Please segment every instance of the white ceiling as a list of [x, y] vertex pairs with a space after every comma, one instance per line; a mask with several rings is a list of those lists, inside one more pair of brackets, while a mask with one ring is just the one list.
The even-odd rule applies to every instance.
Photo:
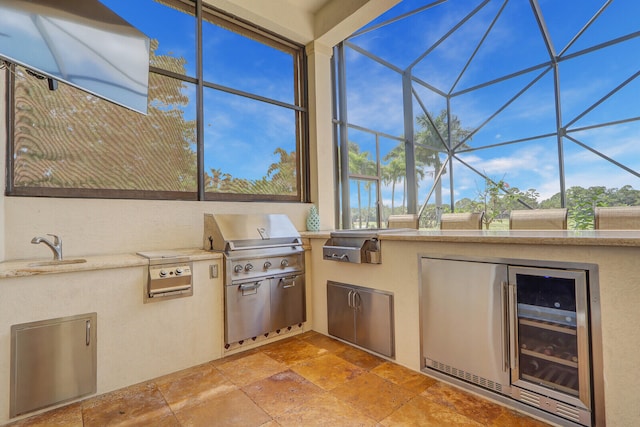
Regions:
[[332, 0], [284, 0], [292, 6], [290, 7], [298, 8], [312, 14], [316, 14], [323, 6]]
[[401, 1], [398, 0], [250, 0], [205, 0], [206, 3], [295, 41], [306, 45], [311, 42], [316, 41], [332, 47], [355, 31]]

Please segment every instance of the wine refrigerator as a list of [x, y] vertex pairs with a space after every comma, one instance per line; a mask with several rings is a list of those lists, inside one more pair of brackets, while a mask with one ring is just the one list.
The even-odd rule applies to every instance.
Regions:
[[510, 310], [509, 325], [511, 392], [513, 398], [579, 424], [591, 426], [593, 406], [590, 352], [589, 303], [586, 271], [514, 266], [509, 266], [508, 298]]

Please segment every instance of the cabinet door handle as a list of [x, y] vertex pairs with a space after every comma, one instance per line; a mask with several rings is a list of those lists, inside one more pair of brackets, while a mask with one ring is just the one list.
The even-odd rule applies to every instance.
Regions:
[[356, 291], [354, 291], [354, 295], [353, 300], [354, 304], [354, 308], [357, 312], [360, 309], [361, 305], [361, 299], [360, 294]]
[[85, 327], [85, 342], [86, 346], [89, 346], [91, 343], [91, 322], [90, 320], [86, 320]]

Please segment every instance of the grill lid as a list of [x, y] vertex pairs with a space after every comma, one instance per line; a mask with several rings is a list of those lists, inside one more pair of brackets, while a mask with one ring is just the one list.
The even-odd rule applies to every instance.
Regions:
[[302, 246], [300, 235], [286, 214], [204, 214], [204, 249], [228, 252], [237, 250], [250, 249], [260, 249], [277, 247]]

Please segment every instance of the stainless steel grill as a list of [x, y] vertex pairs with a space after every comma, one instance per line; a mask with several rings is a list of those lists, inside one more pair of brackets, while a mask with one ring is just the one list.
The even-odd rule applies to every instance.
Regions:
[[224, 257], [225, 313], [225, 343], [227, 347], [234, 343], [239, 343], [288, 328], [294, 325], [300, 325], [306, 321], [304, 263], [304, 252], [300, 235], [286, 215], [280, 214], [204, 214], [204, 249], [222, 252]]
[[379, 235], [386, 233], [394, 233], [406, 231], [415, 231], [414, 229], [358, 229], [338, 230], [331, 233], [329, 238], [323, 247], [323, 259], [341, 262], [357, 263], [378, 264], [382, 263], [381, 256], [381, 247], [379, 239]]

